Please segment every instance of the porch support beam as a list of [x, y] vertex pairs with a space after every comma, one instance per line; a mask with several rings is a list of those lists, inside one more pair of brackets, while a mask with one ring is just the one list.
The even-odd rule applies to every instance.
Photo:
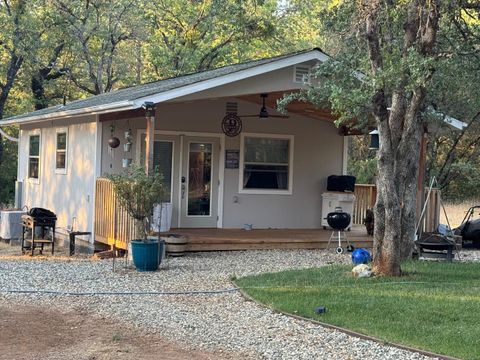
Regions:
[[155, 103], [146, 102], [143, 106], [145, 110], [145, 116], [147, 121], [146, 132], [146, 147], [145, 166], [145, 170], [147, 174], [151, 174], [153, 171], [153, 163], [155, 124]]

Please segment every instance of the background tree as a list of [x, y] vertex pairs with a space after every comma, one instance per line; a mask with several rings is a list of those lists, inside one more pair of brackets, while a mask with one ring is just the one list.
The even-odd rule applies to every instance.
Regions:
[[[25, 32], [23, 18], [26, 12], [26, 5], [25, 1], [10, 1], [4, 0], [0, 7], [0, 21], [3, 25], [0, 35], [0, 118], [1, 120], [4, 114], [6, 103], [12, 89], [17, 76], [24, 61], [24, 51], [23, 47], [25, 38]], [[0, 133], [0, 165], [2, 164], [4, 149], [3, 139]]]
[[[433, 83], [432, 89], [427, 100], [430, 108], [464, 121], [468, 126], [459, 131], [448, 126], [429, 126], [427, 176], [436, 176], [444, 198], [451, 201], [460, 201], [480, 196], [480, 164], [479, 160], [480, 150], [480, 88], [474, 85], [480, 83], [480, 25], [478, 9], [470, 8], [467, 2], [462, 12], [454, 12], [450, 13], [443, 30], [439, 35], [439, 55], [445, 59], [437, 69], [435, 76], [438, 80]], [[428, 114], [433, 119], [431, 110]], [[436, 120], [432, 119], [430, 123]]]
[[152, 64], [157, 78], [169, 77], [191, 72], [206, 70], [216, 67], [248, 60], [265, 57], [318, 45], [319, 38], [315, 15], [306, 11], [314, 9], [311, 1], [292, 1], [285, 4], [289, 5], [281, 8], [277, 0], [249, 0], [245, 1], [227, 0], [207, 0], [195, 2], [188, 0], [157, 0], [144, 5], [151, 34], [147, 42], [147, 60]]
[[140, 15], [138, 11], [139, 5], [137, 0], [121, 0], [117, 1], [97, 0], [52, 0], [53, 5], [67, 25], [66, 30], [67, 40], [70, 45], [68, 53], [68, 73], [70, 79], [76, 87], [89, 94], [94, 95], [111, 91], [115, 85], [128, 85], [123, 81], [130, 71], [131, 49], [123, 46], [130, 45], [133, 49], [136, 32], [143, 29], [139, 24]]

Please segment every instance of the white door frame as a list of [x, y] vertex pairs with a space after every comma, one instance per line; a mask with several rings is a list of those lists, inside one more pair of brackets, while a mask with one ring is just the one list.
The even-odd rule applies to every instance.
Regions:
[[[180, 152], [179, 157], [178, 178], [181, 179], [183, 163], [183, 152], [184, 138], [185, 136], [200, 137], [209, 137], [218, 138], [220, 143], [219, 156], [219, 176], [217, 213], [218, 215], [217, 224], [217, 228], [223, 228], [223, 210], [224, 188], [225, 166], [225, 134], [204, 132], [191, 132], [179, 131], [155, 130], [155, 135], [164, 135], [179, 136], [180, 140]], [[141, 144], [141, 135], [146, 133], [146, 129], [141, 129], [137, 129], [136, 154], [136, 161], [138, 164], [140, 160]], [[178, 227], [181, 228], [181, 188], [178, 192], [178, 199], [179, 203], [178, 210]], [[174, 159], [176, 158], [174, 154]]]

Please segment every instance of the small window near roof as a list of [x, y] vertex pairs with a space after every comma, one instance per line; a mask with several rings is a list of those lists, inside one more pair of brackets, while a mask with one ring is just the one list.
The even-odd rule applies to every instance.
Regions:
[[56, 133], [56, 150], [55, 169], [56, 173], [66, 173], [67, 167], [67, 147], [68, 135], [66, 130], [58, 130]]
[[39, 180], [40, 156], [40, 134], [29, 135], [29, 150], [28, 173], [28, 178], [33, 179]]
[[306, 65], [296, 65], [294, 68], [294, 83], [310, 84], [311, 67]]

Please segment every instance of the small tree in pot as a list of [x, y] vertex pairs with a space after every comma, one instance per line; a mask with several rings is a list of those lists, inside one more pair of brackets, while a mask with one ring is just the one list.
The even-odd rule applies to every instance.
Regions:
[[143, 167], [134, 165], [123, 173], [109, 175], [108, 178], [112, 181], [115, 192], [120, 204], [135, 221], [136, 225], [137, 235], [142, 237], [141, 239], [131, 240], [134, 263], [137, 269], [143, 271], [153, 271], [157, 269], [160, 262], [161, 254], [162, 250], [157, 238], [153, 239], [148, 237], [150, 228], [148, 220], [152, 214], [154, 207], [166, 196], [166, 187], [163, 180], [163, 176], [157, 171], [147, 175]]

